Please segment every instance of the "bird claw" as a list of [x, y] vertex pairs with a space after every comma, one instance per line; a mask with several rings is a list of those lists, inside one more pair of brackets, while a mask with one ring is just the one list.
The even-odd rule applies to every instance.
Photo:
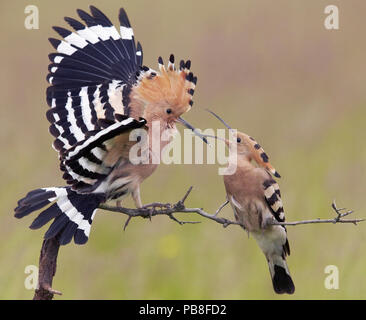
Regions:
[[150, 203], [143, 206], [140, 209], [149, 211], [148, 212], [148, 216], [146, 217], [145, 215], [145, 218], [149, 218], [150, 222], [152, 219], [153, 214], [154, 216], [154, 212], [156, 209], [163, 210], [169, 209], [171, 208], [171, 204], [170, 203], [166, 203], [154, 202], [155, 203]]
[[165, 203], [156, 202], [148, 204], [147, 204], [142, 207], [141, 209], [155, 209], [157, 208], [162, 209], [166, 209], [171, 208], [171, 204], [169, 203]]
[[[271, 226], [274, 224], [272, 223], [277, 221], [275, 219], [271, 217], [271, 218], [264, 219], [261, 224], [261, 229], [265, 230]], [[249, 234], [248, 232], [248, 236], [249, 238]]]

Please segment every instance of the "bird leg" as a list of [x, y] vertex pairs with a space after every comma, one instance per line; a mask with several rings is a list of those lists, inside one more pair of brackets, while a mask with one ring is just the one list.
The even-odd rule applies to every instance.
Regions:
[[132, 194], [131, 194], [135, 204], [136, 208], [141, 208], [143, 207], [140, 195], [140, 189], [139, 184], [132, 192]]

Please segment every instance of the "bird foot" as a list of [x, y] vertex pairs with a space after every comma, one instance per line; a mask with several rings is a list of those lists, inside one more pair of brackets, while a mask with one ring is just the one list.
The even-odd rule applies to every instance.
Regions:
[[162, 209], [166, 209], [171, 208], [171, 204], [170, 203], [166, 203], [154, 202], [155, 203], [150, 203], [145, 205], [140, 208], [145, 209], [152, 209], [150, 208], [155, 209], [157, 208]]
[[151, 221], [153, 214], [156, 209], [160, 210], [164, 210], [169, 209], [171, 208], [171, 204], [167, 203], [153, 202], [155, 203], [150, 203], [145, 205], [141, 207], [141, 209], [148, 210], [149, 215], [148, 217], [150, 220]]
[[263, 220], [261, 224], [261, 228], [264, 230], [269, 228], [269, 227], [273, 226], [273, 224], [274, 218], [267, 218]]

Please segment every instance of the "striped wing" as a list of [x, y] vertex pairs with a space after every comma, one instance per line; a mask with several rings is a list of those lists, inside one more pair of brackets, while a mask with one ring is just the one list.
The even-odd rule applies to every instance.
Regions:
[[[278, 183], [268, 175], [269, 179], [265, 180], [263, 184], [265, 200], [273, 215], [278, 222], [285, 222], [285, 217], [283, 205], [281, 197], [281, 194]], [[289, 244], [287, 238], [285, 243], [284, 248], [285, 253], [290, 254], [290, 249]], [[282, 227], [286, 230], [285, 226]]]
[[62, 36], [64, 40], [50, 39], [51, 43], [58, 52], [49, 55], [51, 62], [47, 78], [51, 85], [47, 90], [47, 102], [51, 108], [47, 111], [47, 118], [51, 122], [50, 131], [55, 138], [53, 146], [59, 153], [61, 160], [68, 151], [78, 144], [88, 139], [89, 133], [104, 129], [118, 121], [117, 116], [126, 114], [131, 86], [137, 81], [137, 75], [142, 65], [142, 49], [139, 42], [136, 47], [133, 32], [125, 12], [122, 8], [119, 15], [120, 25], [120, 34], [105, 15], [95, 7], [91, 6], [91, 15], [81, 10], [77, 10], [78, 14], [85, 24], [67, 16], [65, 19], [75, 32], [59, 27], [53, 29]]
[[60, 168], [64, 173], [63, 177], [68, 183], [72, 185], [72, 189], [81, 192], [88, 193], [94, 191], [107, 177], [111, 172], [118, 161], [118, 158], [112, 163], [104, 161], [109, 152], [114, 146], [114, 138], [124, 134], [128, 134], [131, 130], [142, 127], [147, 123], [143, 118], [138, 121], [133, 118], [126, 116], [122, 116], [123, 120], [114, 123], [102, 130], [97, 130], [85, 140], [79, 142], [69, 149], [65, 155], [61, 160]]
[[263, 183], [264, 193], [265, 199], [272, 213], [277, 221], [281, 222], [285, 221], [285, 217], [284, 213], [283, 204], [281, 199], [281, 195], [280, 191], [279, 186], [276, 181], [271, 178], [270, 178]]
[[56, 138], [52, 146], [59, 152], [60, 168], [64, 172], [63, 177], [72, 188], [80, 192], [93, 192], [113, 169], [113, 164], [106, 165], [104, 161], [113, 140], [116, 136], [127, 133], [132, 129], [141, 127], [146, 123], [142, 119], [138, 121], [128, 116], [129, 95], [131, 88], [148, 68], [142, 68], [142, 49], [139, 42], [136, 48], [133, 32], [125, 11], [121, 9], [119, 14], [120, 32], [113, 26], [111, 21], [99, 10], [91, 5], [91, 14], [81, 10], [76, 11], [85, 24], [66, 16], [65, 21], [75, 30], [73, 31], [58, 27], [53, 28], [64, 40], [50, 39], [51, 43], [58, 52], [49, 55], [51, 62], [47, 78], [51, 85], [47, 90], [47, 102], [51, 108], [47, 111], [47, 118], [51, 122], [50, 133]]

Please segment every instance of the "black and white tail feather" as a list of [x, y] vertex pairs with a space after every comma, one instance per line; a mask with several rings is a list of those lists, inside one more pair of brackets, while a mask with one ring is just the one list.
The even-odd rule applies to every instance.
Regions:
[[93, 194], [85, 195], [72, 191], [70, 187], [56, 187], [54, 188], [45, 188], [34, 190], [28, 193], [25, 198], [18, 201], [18, 206], [15, 210], [15, 217], [21, 218], [31, 213], [52, 203], [48, 208], [40, 213], [30, 226], [31, 229], [39, 229], [53, 219], [54, 220], [43, 238], [48, 239], [57, 236], [61, 245], [69, 244], [73, 237], [76, 244], [85, 244], [89, 237], [92, 221], [99, 204], [106, 200], [104, 194]]
[[[262, 233], [254, 234], [254, 237], [264, 253], [267, 260], [272, 281], [273, 287], [276, 293], [281, 294], [285, 293], [290, 294], [294, 293], [295, 289], [286, 260], [286, 256], [290, 254], [290, 248], [287, 236], [287, 231], [285, 226], [274, 225], [270, 228], [266, 229]], [[280, 189], [276, 181], [268, 175], [270, 178], [263, 183], [264, 198], [274, 218], [279, 222], [285, 222], [285, 217]]]
[[[260, 233], [253, 233], [253, 236], [262, 250], [267, 260], [272, 282], [274, 290], [277, 294], [284, 294], [282, 293], [293, 294], [295, 289], [286, 260], [286, 255], [287, 253], [283, 244], [283, 237], [287, 241], [285, 233], [282, 226], [273, 226], [267, 229]], [[278, 235], [280, 234], [284, 235], [284, 237]]]
[[136, 84], [143, 75], [149, 73], [150, 69], [142, 66], [143, 52], [140, 43], [135, 44], [134, 34], [125, 11], [121, 9], [119, 14], [120, 28], [119, 32], [101, 11], [91, 5], [91, 14], [81, 10], [76, 10], [84, 24], [75, 19], [66, 17], [65, 20], [75, 31], [59, 27], [53, 28], [64, 40], [50, 38], [49, 40], [57, 52], [49, 55], [51, 62], [47, 79], [51, 85], [46, 92], [47, 102], [50, 107], [46, 115], [51, 124], [49, 131], [55, 137], [53, 148], [59, 152], [60, 168], [64, 173], [63, 177], [70, 186], [58, 188], [43, 188], [29, 192], [26, 197], [20, 200], [14, 216], [21, 218], [50, 204], [31, 224], [32, 229], [39, 228], [54, 219], [44, 238], [58, 236], [61, 244], [68, 244], [73, 237], [76, 244], [84, 244], [88, 239], [93, 218], [98, 205], [108, 199], [102, 188], [98, 188], [113, 169], [113, 163], [106, 165], [103, 161], [115, 136], [130, 132], [133, 129], [143, 127], [147, 121], [143, 119], [137, 120], [129, 116], [129, 96], [132, 86]]

